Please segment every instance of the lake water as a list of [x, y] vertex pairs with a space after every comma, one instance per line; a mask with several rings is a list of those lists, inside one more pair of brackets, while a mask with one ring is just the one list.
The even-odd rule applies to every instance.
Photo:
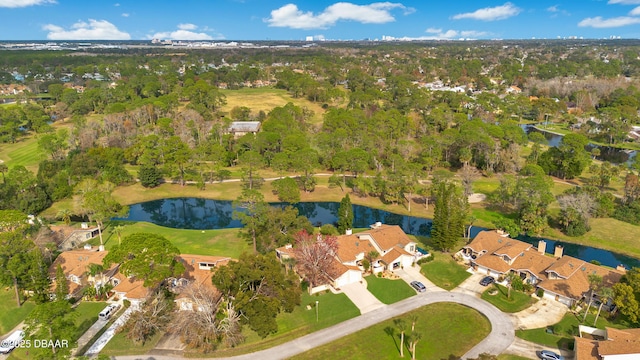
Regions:
[[[195, 198], [176, 198], [157, 200], [131, 205], [129, 215], [125, 218], [116, 218], [120, 220], [149, 222], [162, 226], [181, 229], [213, 229], [236, 228], [242, 227], [241, 221], [233, 219], [233, 209], [231, 201], [214, 200]], [[402, 215], [358, 205], [353, 205], [354, 211], [354, 228], [366, 228], [377, 221], [387, 224], [400, 226], [406, 233], [421, 236], [429, 236], [432, 223], [431, 219]], [[547, 243], [547, 252], [552, 254], [556, 245], [563, 245], [565, 254], [587, 261], [598, 260], [601, 264], [613, 267], [622, 264], [628, 267], [640, 267], [640, 260], [631, 257], [596, 248], [552, 240], [544, 239]], [[338, 202], [304, 202], [294, 205], [301, 215], [306, 216], [314, 226], [337, 223]], [[539, 238], [519, 237], [519, 240], [525, 241], [537, 246]], [[485, 228], [473, 227], [471, 233], [472, 238]], [[272, 206], [286, 206], [282, 203], [273, 203]]]
[[[594, 144], [589, 144], [585, 149], [590, 152], [594, 148], [599, 148], [601, 153], [596, 159], [606, 161], [616, 164], [621, 164], [625, 163], [629, 165], [636, 155], [636, 150], [625, 150], [613, 147], [596, 145]], [[564, 135], [561, 135], [546, 131], [541, 127], [545, 126], [541, 124], [537, 125], [530, 125], [520, 125], [527, 134], [534, 132], [542, 133], [545, 137], [549, 146], [556, 147], [559, 145]]]

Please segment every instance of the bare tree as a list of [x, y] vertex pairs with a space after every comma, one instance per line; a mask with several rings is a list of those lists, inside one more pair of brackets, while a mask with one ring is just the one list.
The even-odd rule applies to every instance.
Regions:
[[473, 193], [472, 187], [473, 183], [480, 175], [479, 171], [473, 166], [466, 163], [458, 172], [461, 179], [464, 191], [464, 195], [467, 197]]
[[165, 297], [164, 292], [161, 291], [146, 298], [140, 310], [132, 313], [122, 331], [125, 331], [127, 338], [137, 343], [143, 343], [158, 331], [162, 329], [171, 321], [173, 314], [173, 301]]
[[586, 220], [588, 220], [596, 209], [596, 203], [593, 197], [589, 194], [585, 192], [581, 192], [581, 193], [565, 195], [561, 196], [557, 199], [561, 209], [574, 209], [579, 214]]
[[309, 289], [323, 282], [331, 280], [330, 272], [333, 265], [336, 260], [335, 258], [338, 247], [337, 237], [329, 235], [320, 235], [310, 234], [303, 230], [294, 236], [296, 243], [294, 250], [295, 257], [302, 275], [309, 281]]
[[232, 303], [225, 303], [221, 294], [213, 289], [197, 284], [189, 284], [182, 293], [192, 309], [182, 309], [177, 317], [177, 321], [173, 324], [172, 329], [181, 335], [182, 340], [188, 348], [197, 350], [205, 353], [215, 350], [220, 343], [224, 341], [227, 346], [233, 347], [245, 340], [242, 334], [241, 315], [234, 308]]

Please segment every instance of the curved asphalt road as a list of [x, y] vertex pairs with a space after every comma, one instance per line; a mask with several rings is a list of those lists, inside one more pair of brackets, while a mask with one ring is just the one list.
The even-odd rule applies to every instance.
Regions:
[[[256, 359], [267, 360], [286, 359], [316, 347], [323, 345], [381, 322], [401, 315], [412, 310], [431, 304], [441, 302], [451, 302], [461, 304], [474, 309], [485, 315], [491, 323], [492, 330], [488, 336], [464, 355], [463, 358], [477, 358], [481, 353], [500, 354], [514, 342], [515, 332], [511, 319], [492, 305], [476, 297], [462, 293], [444, 292], [427, 292], [418, 295], [367, 313], [338, 324], [293, 340], [275, 347], [253, 353], [227, 358], [231, 360], [251, 360]], [[177, 359], [173, 356], [142, 355], [138, 356], [121, 356], [116, 359], [126, 360], [149, 359], [162, 360]]]

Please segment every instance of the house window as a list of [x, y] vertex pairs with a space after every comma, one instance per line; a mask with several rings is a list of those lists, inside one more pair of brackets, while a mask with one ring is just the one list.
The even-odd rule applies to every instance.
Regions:
[[208, 270], [214, 267], [215, 267], [215, 263], [210, 263], [200, 262], [199, 265], [199, 269], [204, 270]]

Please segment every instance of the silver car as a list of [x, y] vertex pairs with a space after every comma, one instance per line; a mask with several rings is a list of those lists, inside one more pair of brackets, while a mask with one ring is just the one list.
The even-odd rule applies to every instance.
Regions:
[[540, 358], [544, 360], [565, 360], [565, 358], [561, 355], [557, 354], [554, 352], [547, 350], [544, 350], [540, 351]]

